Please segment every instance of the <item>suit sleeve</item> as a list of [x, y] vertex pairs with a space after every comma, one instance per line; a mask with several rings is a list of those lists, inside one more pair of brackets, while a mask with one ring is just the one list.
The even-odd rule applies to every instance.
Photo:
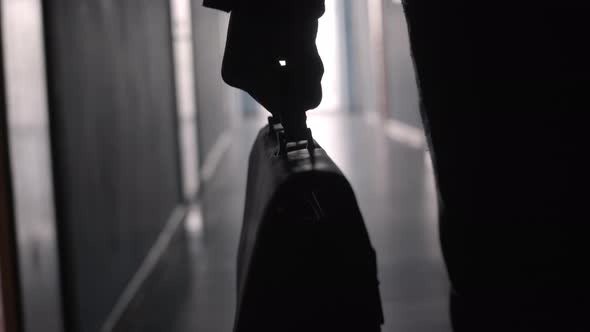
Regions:
[[233, 8], [233, 4], [235, 0], [204, 0], [203, 6], [224, 11], [226, 12], [230, 12]]

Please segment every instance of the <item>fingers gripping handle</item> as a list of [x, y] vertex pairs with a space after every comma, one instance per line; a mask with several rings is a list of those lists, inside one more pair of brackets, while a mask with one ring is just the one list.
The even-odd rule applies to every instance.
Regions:
[[245, 91], [283, 123], [285, 137], [292, 142], [307, 138], [306, 111], [318, 107], [322, 98], [321, 79], [323, 75], [323, 65], [315, 43], [318, 27], [318, 20], [324, 10], [324, 0], [254, 0], [250, 1], [235, 1], [231, 13], [222, 70], [222, 77], [227, 84]]

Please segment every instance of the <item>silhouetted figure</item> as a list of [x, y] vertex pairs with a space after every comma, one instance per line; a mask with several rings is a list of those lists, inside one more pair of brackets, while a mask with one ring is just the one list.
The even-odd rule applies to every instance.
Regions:
[[528, 5], [509, 3], [480, 3], [476, 1], [439, 1], [407, 0], [405, 6], [413, 54], [420, 88], [424, 120], [429, 134], [441, 204], [440, 228], [443, 252], [453, 287], [452, 306], [453, 323], [456, 331], [590, 331], [590, 298], [588, 213], [586, 208], [588, 168], [584, 164], [588, 138], [583, 134], [590, 105], [588, 92], [590, 79], [588, 41], [590, 30], [588, 5], [569, 5], [562, 2], [532, 2]]
[[[323, 149], [317, 147], [307, 131], [305, 111], [318, 106], [321, 100], [321, 82], [323, 66], [315, 44], [319, 18], [324, 12], [324, 1], [309, 0], [269, 1], [237, 1], [232, 8], [219, 3], [222, 9], [232, 10], [222, 74], [228, 84], [245, 90], [273, 114], [274, 118], [259, 134], [250, 156], [246, 204], [238, 260], [238, 296], [234, 332], [292, 331], [297, 332], [351, 331], [380, 332], [383, 319], [377, 276], [376, 257], [351, 186]], [[284, 138], [290, 142], [307, 140], [307, 148], [287, 147]]]
[[[587, 205], [588, 195], [586, 118], [590, 108], [590, 55], [588, 49], [590, 30], [590, 7], [586, 4], [573, 5], [541, 1], [528, 4], [468, 1], [441, 1], [409, 0], [404, 3], [421, 96], [422, 112], [432, 152], [440, 200], [440, 233], [443, 252], [453, 288], [451, 300], [453, 326], [456, 332], [489, 331], [590, 331], [589, 219]], [[236, 1], [235, 14], [241, 19], [233, 18], [224, 65], [224, 77], [228, 82], [249, 92], [269, 110], [281, 109], [280, 81], [268, 65], [282, 53], [276, 51], [277, 38], [295, 45], [311, 45], [315, 33], [302, 33], [303, 40], [278, 31], [289, 31], [281, 18], [290, 16], [272, 2], [284, 4], [292, 1]], [[320, 62], [310, 50], [306, 54], [314, 65], [299, 67], [295, 86], [304, 89], [288, 100], [298, 100], [299, 110], [319, 104], [318, 84], [305, 85], [321, 76]], [[295, 17], [310, 16], [297, 22], [315, 22], [320, 11], [305, 11], [298, 7]], [[304, 1], [311, 8], [321, 8], [319, 1]], [[255, 41], [249, 31], [257, 31]]]

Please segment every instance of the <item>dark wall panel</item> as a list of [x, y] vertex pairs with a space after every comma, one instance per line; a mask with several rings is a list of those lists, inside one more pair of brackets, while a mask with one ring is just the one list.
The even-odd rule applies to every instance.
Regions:
[[67, 0], [46, 0], [45, 9], [51, 117], [59, 227], [69, 331], [98, 331], [125, 287], [138, 268], [180, 199], [179, 185], [169, 4], [167, 0], [127, 0], [123, 1]]

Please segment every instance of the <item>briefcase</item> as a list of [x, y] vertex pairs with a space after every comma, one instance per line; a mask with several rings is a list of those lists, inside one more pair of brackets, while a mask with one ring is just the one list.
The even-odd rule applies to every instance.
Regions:
[[238, 255], [237, 282], [237, 305], [234, 332], [295, 331], [299, 332], [320, 331], [352, 331], [365, 332], [380, 331], [384, 320], [382, 310], [377, 273], [376, 256], [353, 191], [346, 178], [322, 148], [312, 139], [313, 148], [295, 149], [291, 150], [281, 142], [280, 133], [270, 124], [260, 131], [250, 154], [245, 210]]

